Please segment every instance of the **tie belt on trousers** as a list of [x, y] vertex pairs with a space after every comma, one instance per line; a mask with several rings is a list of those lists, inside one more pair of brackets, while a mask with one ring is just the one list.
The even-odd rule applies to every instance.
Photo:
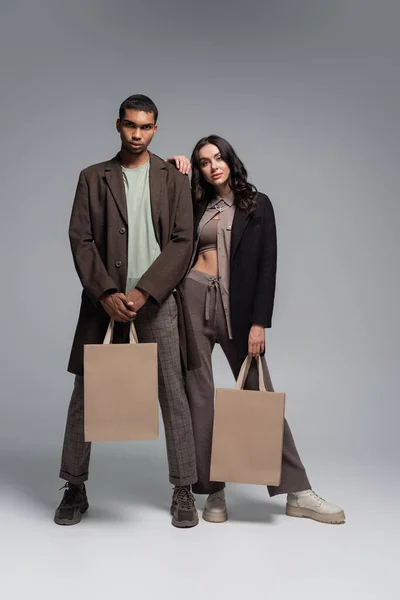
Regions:
[[205, 321], [208, 322], [210, 321], [211, 301], [211, 297], [213, 293], [214, 296], [214, 309], [213, 314], [212, 325], [215, 325], [216, 321], [217, 309], [218, 304], [217, 300], [217, 296], [220, 292], [220, 286], [219, 277], [214, 277], [216, 278], [211, 279], [208, 285], [206, 290], [205, 305]]

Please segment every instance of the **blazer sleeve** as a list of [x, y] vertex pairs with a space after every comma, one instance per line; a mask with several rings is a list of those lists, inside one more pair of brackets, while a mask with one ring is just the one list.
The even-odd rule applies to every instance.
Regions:
[[269, 328], [271, 327], [276, 285], [277, 251], [277, 246], [276, 225], [273, 207], [269, 198], [265, 196], [265, 201], [263, 221], [263, 239], [264, 241], [258, 267], [256, 289], [253, 305], [252, 318], [252, 324], [256, 324]]
[[158, 257], [141, 278], [136, 287], [147, 293], [160, 305], [165, 301], [185, 276], [191, 257], [193, 245], [193, 209], [189, 184], [187, 176], [182, 176], [180, 185], [177, 190], [178, 198], [171, 238]]
[[83, 171], [79, 177], [70, 220], [69, 229], [69, 238], [75, 267], [83, 287], [87, 294], [96, 305], [102, 296], [106, 293], [118, 292], [118, 287], [108, 273], [94, 241], [92, 231], [89, 202], [89, 189], [87, 179]]

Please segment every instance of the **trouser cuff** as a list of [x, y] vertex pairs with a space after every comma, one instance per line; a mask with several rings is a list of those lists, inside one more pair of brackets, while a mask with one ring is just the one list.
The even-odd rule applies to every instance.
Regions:
[[88, 473], [78, 476], [71, 475], [71, 474], [65, 471], [61, 470], [60, 473], [60, 478], [67, 481], [72, 484], [78, 485], [83, 483], [87, 481], [88, 479]]

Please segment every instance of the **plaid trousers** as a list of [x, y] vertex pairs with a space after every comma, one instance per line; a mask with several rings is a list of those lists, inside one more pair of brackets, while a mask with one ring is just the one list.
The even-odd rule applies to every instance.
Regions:
[[[184, 384], [180, 354], [177, 307], [172, 294], [161, 307], [149, 302], [139, 311], [135, 323], [139, 341], [143, 343], [158, 343], [158, 353], [159, 399], [165, 430], [170, 482], [174, 485], [190, 485], [197, 481], [196, 459], [191, 417]], [[82, 483], [88, 479], [91, 443], [84, 441], [84, 390], [83, 377], [77, 374], [69, 407], [61, 463], [60, 477], [72, 483]], [[123, 343], [129, 340], [129, 325], [116, 322], [114, 330], [114, 342]]]

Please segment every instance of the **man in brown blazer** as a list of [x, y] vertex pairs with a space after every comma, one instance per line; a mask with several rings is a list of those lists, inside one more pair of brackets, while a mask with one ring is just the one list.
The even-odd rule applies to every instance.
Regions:
[[194, 441], [189, 407], [184, 387], [182, 368], [196, 368], [196, 357], [187, 355], [193, 344], [186, 344], [187, 329], [179, 294], [179, 285], [188, 267], [193, 245], [193, 226], [192, 205], [188, 179], [172, 165], [149, 152], [148, 147], [157, 130], [158, 109], [148, 97], [135, 94], [121, 104], [117, 126], [121, 141], [121, 150], [112, 160], [85, 168], [80, 174], [71, 216], [69, 233], [74, 263], [83, 287], [81, 307], [68, 368], [76, 377], [68, 413], [61, 466], [60, 477], [66, 481], [64, 495], [55, 515], [55, 522], [64, 525], [77, 524], [89, 506], [84, 482], [88, 479], [91, 444], [84, 441], [83, 356], [84, 344], [102, 344], [110, 319], [115, 319], [114, 342], [126, 342], [130, 322], [134, 320], [140, 342], [158, 343], [159, 398], [165, 429], [170, 481], [174, 486], [171, 510], [173, 524], [178, 527], [191, 527], [199, 522], [190, 486], [197, 481]]

